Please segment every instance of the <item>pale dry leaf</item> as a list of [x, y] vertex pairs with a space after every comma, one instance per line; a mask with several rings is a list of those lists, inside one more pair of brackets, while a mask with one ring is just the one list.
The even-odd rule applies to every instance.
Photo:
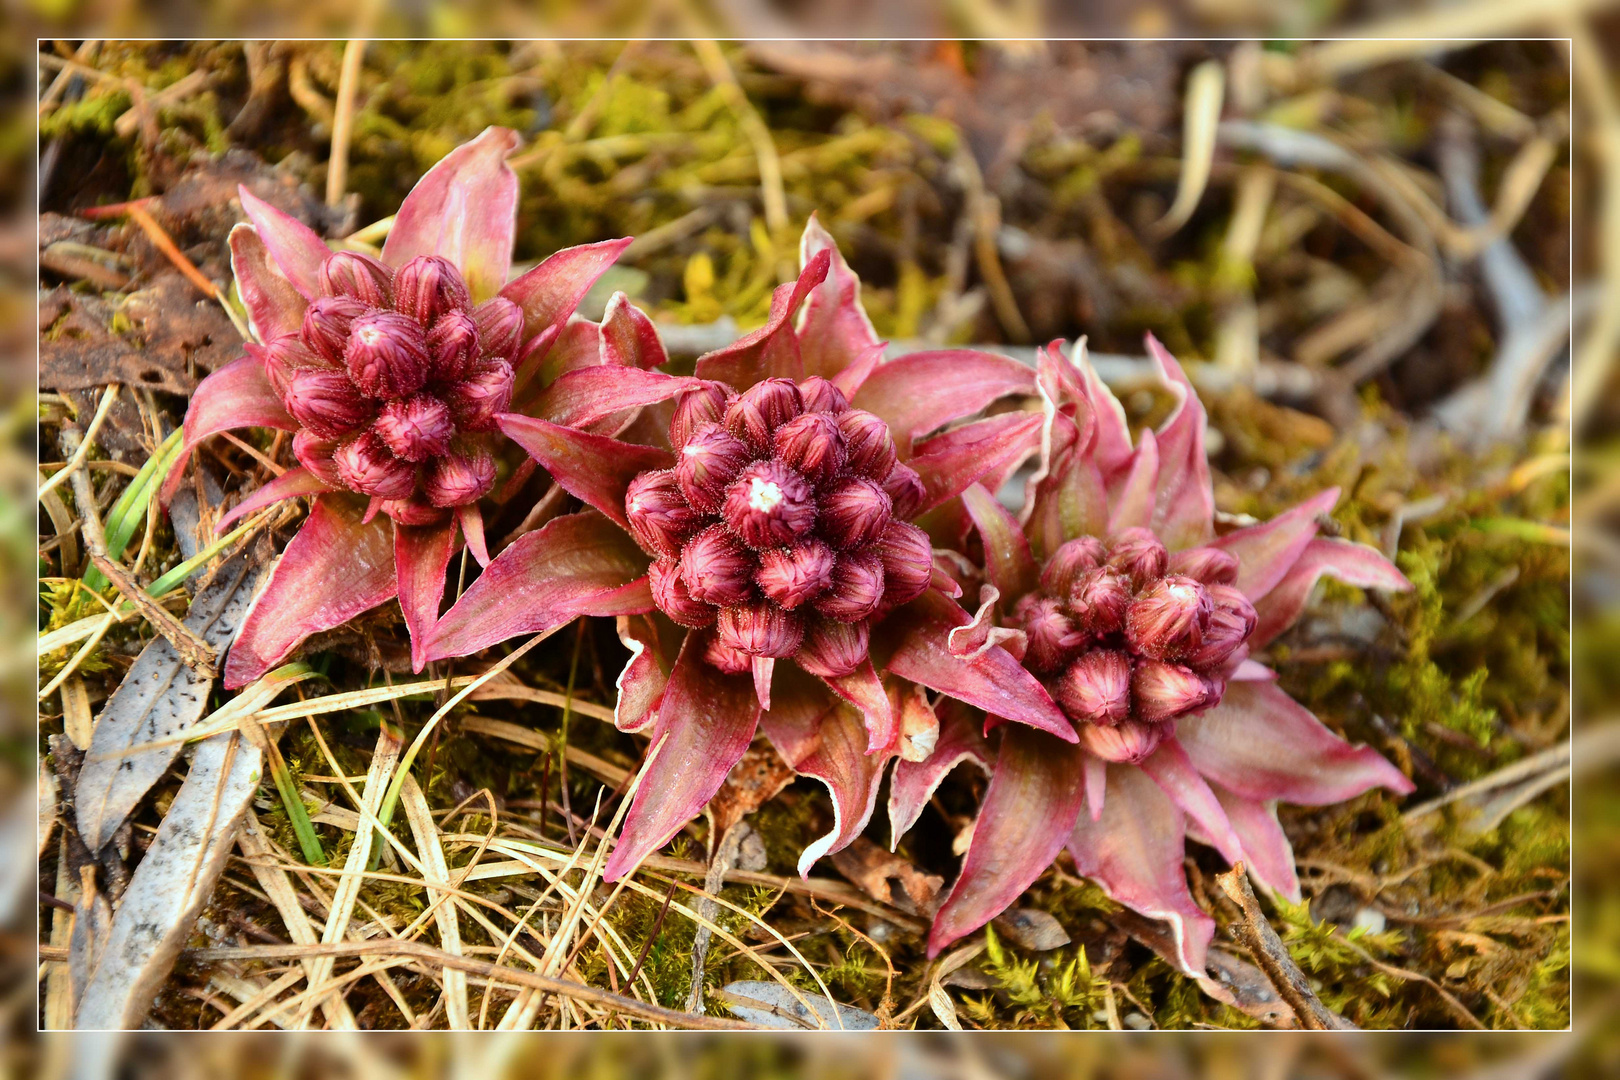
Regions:
[[996, 917], [994, 924], [996, 932], [1005, 937], [1018, 947], [1027, 951], [1038, 952], [1055, 950], [1069, 944], [1071, 939], [1056, 918], [1046, 912], [1032, 908], [1013, 908]]
[[[944, 881], [941, 876], [924, 873], [908, 860], [862, 837], [857, 839], [848, 847], [831, 855], [833, 866], [846, 878], [880, 903], [892, 904], [910, 912], [932, 912]], [[890, 880], [899, 881], [903, 895], [900, 899], [894, 896]]]
[[[400, 802], [406, 813], [425, 876], [431, 880], [450, 882], [450, 873], [431, 809], [414, 777], [408, 775], [400, 790]], [[450, 1030], [461, 1031], [470, 1030], [467, 974], [461, 971], [445, 968], [443, 974], [446, 1017]], [[458, 957], [462, 952], [456, 901], [447, 893], [429, 888], [429, 902], [435, 905], [434, 916], [439, 933], [441, 949]]]
[[929, 985], [928, 998], [931, 1009], [944, 1027], [952, 1031], [962, 1031], [953, 1001], [939, 981], [935, 979]]
[[881, 1024], [874, 1014], [851, 1006], [834, 1003], [822, 995], [806, 993], [795, 995], [778, 983], [746, 980], [727, 984], [719, 995], [729, 1009], [742, 1019], [763, 1028], [789, 1030], [798, 1030], [808, 1027], [852, 1031], [877, 1029]]
[[58, 801], [59, 787], [55, 775], [42, 756], [38, 763], [36, 800], [37, 808], [37, 857], [43, 857], [53, 835], [58, 816]]
[[82, 679], [74, 675], [65, 681], [60, 690], [63, 713], [64, 730], [76, 748], [82, 751], [88, 750], [91, 744], [94, 724], [90, 706], [88, 691]]

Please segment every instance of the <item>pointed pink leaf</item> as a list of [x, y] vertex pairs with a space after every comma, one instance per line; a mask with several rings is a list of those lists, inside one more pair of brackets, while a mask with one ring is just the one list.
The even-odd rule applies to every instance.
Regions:
[[1010, 604], [1034, 588], [1037, 578], [1036, 567], [1026, 538], [1013, 515], [981, 484], [975, 483], [962, 492], [963, 502], [979, 533], [985, 550], [987, 578]]
[[319, 494], [330, 490], [326, 484], [301, 465], [288, 470], [280, 476], [256, 489], [222, 517], [215, 526], [216, 535], [222, 533], [235, 521], [262, 508], [287, 499], [301, 496]]
[[398, 588], [392, 522], [384, 517], [362, 525], [360, 508], [354, 500], [336, 495], [317, 496], [309, 516], [276, 563], [232, 645], [224, 670], [224, 688], [234, 690], [260, 677], [279, 664], [311, 634], [330, 629], [395, 597]]
[[1202, 544], [1212, 536], [1213, 494], [1205, 444], [1207, 417], [1202, 402], [1177, 361], [1150, 332], [1145, 343], [1163, 378], [1182, 400], [1158, 432], [1161, 464], [1152, 527], [1172, 550]]
[[436, 625], [423, 646], [424, 661], [467, 655], [517, 635], [544, 631], [567, 623], [592, 602], [613, 594], [646, 573], [648, 559], [625, 533], [598, 513], [586, 511], [557, 518], [538, 530], [524, 535], [499, 555]]
[[985, 584], [980, 587], [980, 605], [969, 622], [955, 628], [947, 635], [947, 648], [953, 655], [963, 659], [976, 659], [995, 647], [1003, 649], [1021, 661], [1027, 650], [1027, 635], [1021, 630], [997, 626], [996, 609], [1001, 596], [995, 585]]
[[570, 315], [562, 322], [543, 331], [524, 346], [514, 365], [515, 373], [512, 411], [532, 414], [535, 399], [557, 378], [569, 372], [600, 365], [602, 361], [600, 327], [578, 315]]
[[704, 385], [700, 380], [632, 367], [598, 365], [568, 372], [550, 383], [526, 412], [531, 416], [569, 427], [583, 427], [621, 411], [671, 399], [683, 390]]
[[1084, 780], [1086, 801], [1091, 821], [1099, 820], [1106, 802], [1107, 772], [1107, 762], [1087, 752], [1084, 761]]
[[1334, 486], [1266, 522], [1233, 531], [1211, 541], [1209, 546], [1225, 549], [1239, 558], [1240, 565], [1235, 586], [1252, 601], [1258, 601], [1278, 584], [1298, 560], [1318, 530], [1317, 518], [1330, 512], [1338, 499], [1339, 489]]
[[974, 705], [996, 716], [1052, 733], [1069, 742], [1079, 741], [1072, 726], [1034, 676], [1002, 648], [992, 648], [971, 661], [952, 656], [946, 644], [949, 631], [968, 622], [970, 617], [956, 604], [933, 590], [892, 614], [881, 626], [882, 635], [897, 642], [884, 666], [891, 673]]
[[901, 458], [909, 456], [912, 443], [951, 422], [976, 413], [999, 398], [1014, 394], [1029, 395], [1035, 393], [1035, 373], [1027, 366], [1006, 356], [975, 350], [959, 349], [911, 353], [879, 365], [863, 384], [851, 403], [874, 413], [888, 422]]
[[1287, 573], [1254, 604], [1259, 618], [1248, 643], [1251, 650], [1261, 649], [1292, 625], [1304, 611], [1316, 582], [1325, 574], [1356, 587], [1398, 591], [1411, 590], [1411, 584], [1397, 568], [1373, 548], [1335, 538], [1312, 538]]
[[751, 676], [726, 674], [703, 661], [703, 634], [688, 634], [661, 699], [649, 757], [617, 843], [602, 876], [609, 883], [619, 880], [700, 813], [744, 754], [754, 735], [760, 714]]
[[287, 281], [308, 301], [320, 296], [319, 271], [321, 264], [331, 255], [331, 250], [314, 231], [295, 218], [256, 196], [244, 186], [238, 186], [239, 199], [263, 244]]
[[1038, 732], [1014, 726], [1004, 732], [996, 764], [975, 825], [973, 837], [958, 878], [936, 915], [928, 940], [928, 954], [931, 958], [952, 942], [981, 927], [1003, 911], [1042, 874], [1065, 845], [1080, 816], [1084, 799], [1080, 776], [1084, 751]]
[[761, 709], [767, 712], [771, 707], [771, 697], [772, 683], [776, 662], [774, 658], [754, 657], [751, 664], [751, 674], [755, 691], [755, 695]]
[[866, 754], [892, 754], [896, 752], [899, 735], [898, 722], [888, 694], [870, 659], [866, 659], [855, 671], [843, 676], [827, 677], [823, 680], [833, 692], [859, 710], [866, 726], [867, 738]]
[[277, 337], [299, 332], [307, 302], [271, 257], [269, 250], [253, 226], [238, 224], [232, 228], [229, 237], [232, 270], [253, 331], [260, 342], [268, 342]]
[[1128, 467], [1133, 451], [1128, 422], [1122, 405], [1097, 374], [1087, 355], [1083, 340], [1077, 347], [1078, 356], [1075, 362], [1085, 399], [1089, 405], [1096, 429], [1093, 456], [1105, 480]]
[[1296, 904], [1301, 902], [1302, 897], [1295, 867], [1293, 849], [1277, 818], [1276, 804], [1247, 799], [1232, 793], [1217, 785], [1211, 785], [1243, 848], [1249, 875], [1264, 888]]
[[887, 344], [886, 340], [875, 343], [859, 354], [853, 362], [835, 375], [829, 377], [829, 381], [850, 399], [854, 398], [875, 369], [882, 363]]
[[1231, 682], [1270, 682], [1278, 679], [1275, 671], [1256, 661], [1249, 659], [1243, 659], [1227, 678]]
[[221, 431], [254, 426], [296, 431], [298, 424], [287, 412], [268, 380], [263, 363], [256, 355], [257, 346], [252, 346], [248, 354], [216, 370], [201, 382], [192, 396], [184, 424], [183, 446], [162, 488], [162, 501], [166, 504], [178, 488], [191, 453], [202, 439]]
[[636, 475], [646, 470], [668, 468], [674, 461], [669, 451], [653, 447], [623, 443], [609, 437], [560, 426], [547, 421], [513, 414], [503, 414], [497, 418], [503, 432], [520, 445], [566, 490], [603, 513], [620, 526], [627, 528], [624, 505], [627, 487]]
[[829, 252], [830, 262], [825, 279], [811, 291], [803, 306], [798, 323], [797, 334], [805, 376], [821, 376], [830, 380], [849, 367], [878, 340], [861, 303], [859, 278], [848, 266], [832, 237], [812, 214], [801, 238], [800, 253], [801, 267], [806, 267], [823, 251]]
[[518, 180], [504, 160], [520, 141], [516, 133], [506, 128], [488, 127], [476, 138], [454, 149], [424, 174], [401, 204], [382, 251], [383, 262], [397, 268], [416, 256], [443, 256], [462, 271], [475, 304], [491, 297], [501, 289], [511, 264], [518, 197]]
[[457, 508], [456, 515], [469, 551], [481, 567], [487, 567], [491, 561], [486, 542], [482, 515], [477, 503], [469, 503]]
[[801, 378], [804, 373], [797, 340], [791, 325], [794, 316], [809, 293], [827, 277], [831, 253], [824, 250], [811, 258], [795, 282], [778, 286], [773, 294], [769, 317], [765, 325], [726, 346], [698, 358], [695, 369], [698, 378], [725, 382], [740, 392], [767, 377]]
[[602, 364], [639, 369], [655, 369], [667, 363], [668, 356], [654, 323], [646, 314], [632, 304], [626, 294], [621, 291], [613, 294], [606, 307], [600, 327]]
[[525, 339], [535, 337], [551, 327], [559, 327], [572, 315], [591, 287], [632, 242], [629, 237], [562, 249], [550, 256], [533, 269], [509, 283], [499, 293], [518, 305], [525, 312]]
[[1152, 430], [1143, 430], [1130, 469], [1117, 491], [1108, 525], [1108, 535], [1113, 536], [1126, 529], [1151, 526], [1160, 462], [1156, 438]]
[[1338, 803], [1381, 785], [1402, 796], [1414, 790], [1412, 782], [1370, 746], [1355, 747], [1324, 726], [1316, 717], [1271, 682], [1230, 683], [1221, 704], [1201, 714], [1177, 720], [1177, 738], [1200, 773], [1243, 797], [1265, 801], [1276, 800], [1309, 805]]
[[835, 810], [833, 830], [806, 847], [797, 864], [801, 876], [807, 876], [812, 865], [822, 856], [843, 849], [859, 835], [870, 818], [884, 770], [891, 754], [867, 754], [868, 735], [858, 713], [830, 698], [825, 691], [791, 668], [786, 668], [775, 707], [760, 717], [760, 726], [776, 750], [796, 773], [818, 780], [827, 787]]
[[419, 673], [425, 664], [425, 644], [439, 616], [445, 589], [446, 571], [455, 543], [457, 526], [454, 519], [450, 518], [437, 525], [417, 527], [395, 525], [395, 557], [398, 569], [398, 593], [411, 644], [413, 670]]
[[612, 617], [650, 613], [656, 609], [651, 590], [649, 577], [644, 575], [622, 586], [583, 597], [577, 601], [577, 613], [586, 616]]
[[937, 709], [940, 725], [937, 742], [931, 754], [920, 763], [901, 759], [896, 763], [891, 779], [888, 813], [891, 831], [891, 851], [896, 847], [900, 838], [912, 828], [939, 785], [956, 766], [964, 762], [975, 763], [987, 776], [992, 774], [992, 755], [983, 737], [980, 723], [970, 709], [946, 698]]
[[1183, 748], [1173, 736], [1164, 741], [1155, 752], [1140, 764], [1141, 768], [1199, 828], [1202, 835], [1232, 864], [1242, 860], [1243, 850], [1210, 786], [1199, 773]]
[[1042, 416], [1036, 413], [1011, 412], [970, 423], [916, 444], [916, 455], [907, 462], [920, 476], [925, 490], [921, 511], [933, 508], [960, 493], [981, 477], [1003, 471], [1035, 450], [1042, 425]]
[[618, 636], [630, 653], [630, 658], [616, 681], [615, 726], [625, 732], [641, 732], [656, 719], [656, 709], [669, 679], [663, 644], [653, 617], [644, 616], [619, 616], [616, 620]]
[[1183, 972], [1195, 976], [1204, 976], [1207, 948], [1215, 930], [1214, 921], [1192, 900], [1184, 870], [1185, 844], [1184, 815], [1154, 782], [1139, 769], [1129, 766], [1112, 765], [1107, 768], [1107, 795], [1101, 817], [1096, 821], [1082, 814], [1068, 845], [1078, 873], [1094, 880], [1114, 900], [1146, 916], [1168, 922], [1176, 942]]

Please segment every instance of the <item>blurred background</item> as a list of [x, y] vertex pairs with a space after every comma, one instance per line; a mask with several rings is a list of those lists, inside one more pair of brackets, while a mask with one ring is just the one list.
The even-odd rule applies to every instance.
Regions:
[[[6, 388], [11, 389], [3, 538], [16, 619], [28, 580], [21, 479], [33, 448], [26, 284], [35, 208], [69, 213], [85, 191], [163, 194], [163, 161], [248, 147], [320, 197], [327, 192], [344, 45], [87, 46], [102, 35], [788, 36], [823, 33], [960, 38], [1110, 35], [1347, 39], [1339, 43], [770, 43], [722, 50], [722, 70], [688, 47], [613, 42], [369, 46], [356, 76], [361, 97], [343, 181], [324, 209], [334, 236], [389, 213], [428, 163], [490, 122], [524, 131], [521, 261], [606, 234], [639, 236], [615, 282], [670, 322], [690, 353], [758, 317], [808, 211], [818, 208], [862, 275], [879, 332], [896, 340], [1027, 345], [1083, 333], [1128, 376], [1144, 328], [1197, 361], [1217, 432], [1222, 507], [1259, 513], [1328, 476], [1352, 490], [1348, 527], [1404, 553], [1421, 598], [1390, 617], [1432, 645], [1375, 684], [1359, 678], [1327, 626], [1292, 690], [1316, 702], [1355, 699], [1359, 731], [1441, 789], [1464, 787], [1557, 746], [1573, 724], [1576, 751], [1464, 852], [1493, 866], [1511, 893], [1549, 892], [1538, 923], [1412, 927], [1424, 971], [1469, 999], [1489, 1027], [1575, 1027], [1571, 1036], [1181, 1038], [832, 1039], [610, 1043], [603, 1040], [215, 1042], [192, 1054], [144, 1037], [31, 1040], [38, 1017], [25, 874], [6, 880], [8, 1067], [37, 1075], [270, 1071], [314, 1075], [620, 1071], [850, 1076], [1606, 1076], [1619, 1066], [1620, 937], [1615, 648], [1620, 645], [1620, 391], [1611, 375], [1620, 334], [1619, 12], [1603, 1], [1315, 4], [1206, 0], [1185, 4], [899, 3], [425, 4], [326, 9], [307, 5], [37, 3], [10, 8], [19, 41], [2, 61], [12, 100], [3, 139]], [[5, 834], [22, 866], [35, 740], [25, 732], [23, 635], [0, 632], [7, 696]], [[1457, 1018], [1411, 1006], [1404, 988], [1400, 1024], [1454, 1026]], [[44, 39], [33, 95], [23, 94], [35, 34]], [[760, 165], [759, 120], [768, 134], [775, 168]], [[1375, 1025], [1383, 1001], [1361, 1003], [1362, 1022]], [[207, 83], [162, 95], [199, 69]], [[92, 92], [111, 77], [125, 94]]]

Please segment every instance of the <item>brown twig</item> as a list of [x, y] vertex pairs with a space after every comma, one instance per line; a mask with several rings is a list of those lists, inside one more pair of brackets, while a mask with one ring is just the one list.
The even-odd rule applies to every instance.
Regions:
[[332, 130], [332, 142], [327, 174], [326, 201], [329, 206], [336, 206], [343, 200], [347, 183], [348, 158], [356, 94], [366, 42], [360, 39], [351, 39], [345, 45], [341, 65]]
[[1228, 871], [1215, 877], [1222, 891], [1242, 910], [1243, 922], [1234, 926], [1235, 932], [1278, 993], [1292, 1007], [1301, 1027], [1313, 1030], [1352, 1030], [1355, 1026], [1325, 1007], [1310, 987], [1307, 978], [1292, 958], [1264, 916], [1248, 880], [1244, 863], [1239, 861]]

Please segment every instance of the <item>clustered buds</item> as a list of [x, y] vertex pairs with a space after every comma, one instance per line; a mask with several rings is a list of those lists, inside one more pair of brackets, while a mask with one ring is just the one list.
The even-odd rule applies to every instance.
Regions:
[[473, 309], [463, 277], [449, 261], [432, 255], [412, 259], [396, 272], [372, 256], [338, 251], [323, 261], [318, 276], [322, 294], [308, 306], [300, 331], [269, 341], [261, 352], [271, 384], [301, 428], [292, 447], [297, 460], [324, 482], [374, 497], [377, 508], [404, 524], [430, 524], [442, 519], [446, 511], [478, 500], [493, 487], [497, 472], [485, 435], [509, 406], [514, 380], [512, 364], [525, 328], [523, 312], [508, 299], [494, 298]]
[[1070, 541], [1055, 550], [1042, 570], [1039, 590], [1020, 599], [1010, 618], [1027, 636], [1024, 664], [1046, 681], [1054, 699], [1075, 724], [1083, 744], [1095, 755], [1114, 762], [1141, 762], [1172, 732], [1174, 719], [1219, 704], [1230, 672], [1246, 655], [1244, 644], [1258, 621], [1255, 609], [1235, 586], [1237, 559], [1218, 548], [1194, 548], [1171, 555], [1150, 529], [1124, 529], [1110, 544], [1089, 536]]
[[638, 543], [657, 559], [650, 573], [654, 603], [676, 623], [694, 629], [712, 627], [704, 647], [705, 660], [724, 671], [746, 672], [755, 658], [793, 658], [807, 671], [830, 678], [850, 673], [866, 659], [871, 618], [919, 596], [931, 583], [932, 551], [927, 534], [905, 521], [921, 507], [926, 494], [916, 472], [898, 462], [892, 437], [881, 418], [851, 407], [845, 395], [830, 381], [815, 376], [804, 380], [767, 379], [739, 394], [716, 382], [685, 390], [675, 401], [669, 434], [677, 456], [673, 469], [642, 473], [627, 490], [626, 518]]

